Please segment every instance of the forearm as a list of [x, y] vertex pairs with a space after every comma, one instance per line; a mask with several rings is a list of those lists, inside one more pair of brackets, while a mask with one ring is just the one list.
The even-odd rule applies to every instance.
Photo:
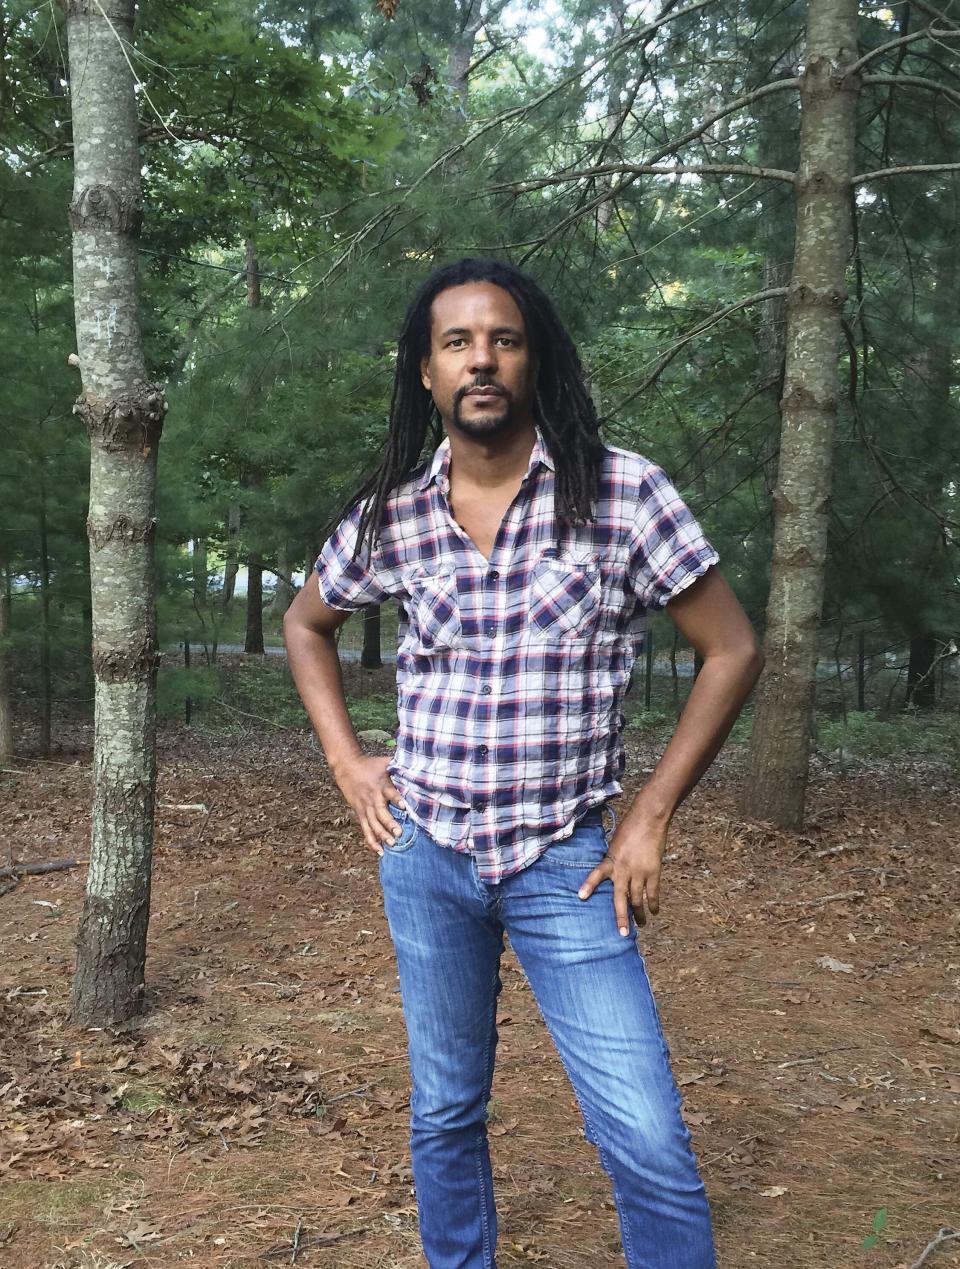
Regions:
[[718, 653], [707, 658], [697, 678], [670, 742], [651, 776], [633, 803], [628, 818], [640, 817], [666, 825], [678, 805], [695, 786], [721, 748], [759, 675], [763, 659], [755, 646], [740, 652]]
[[340, 769], [363, 756], [347, 710], [339, 658], [333, 634], [322, 634], [301, 623], [285, 623], [284, 632], [288, 662], [295, 684], [322, 745], [329, 765], [335, 776]]

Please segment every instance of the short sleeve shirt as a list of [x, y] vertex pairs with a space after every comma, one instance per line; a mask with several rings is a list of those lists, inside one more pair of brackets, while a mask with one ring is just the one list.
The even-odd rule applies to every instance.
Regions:
[[554, 514], [554, 464], [538, 434], [520, 490], [506, 513], [488, 561], [456, 522], [449, 503], [449, 448], [446, 440], [428, 462], [391, 494], [374, 550], [354, 553], [360, 509], [355, 509], [328, 540], [316, 565], [321, 597], [331, 607], [350, 611], [393, 598], [401, 604], [397, 659], [399, 730], [390, 772], [413, 820], [441, 844], [474, 855], [480, 878], [491, 885], [531, 864], [550, 843], [567, 837], [584, 813], [622, 791], [624, 700], [634, 660], [643, 648], [646, 609], [660, 609], [710, 568], [719, 558], [694, 517], [662, 470], [637, 454], [606, 447], [594, 523], [558, 526]]

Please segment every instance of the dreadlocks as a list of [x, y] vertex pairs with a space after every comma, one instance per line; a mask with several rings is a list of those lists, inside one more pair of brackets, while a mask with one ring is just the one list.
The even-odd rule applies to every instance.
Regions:
[[510, 293], [522, 316], [531, 351], [538, 365], [533, 404], [535, 418], [555, 466], [555, 509], [557, 521], [591, 521], [598, 494], [603, 450], [596, 411], [587, 389], [581, 360], [550, 299], [528, 275], [511, 265], [487, 259], [468, 258], [435, 271], [421, 288], [408, 309], [400, 334], [385, 453], [380, 466], [371, 474], [346, 506], [346, 514], [363, 502], [356, 541], [357, 554], [365, 538], [372, 552], [389, 494], [417, 466], [429, 430], [433, 449], [442, 439], [441, 421], [430, 393], [421, 381], [421, 361], [431, 351], [431, 311], [435, 297], [449, 288], [473, 282], [491, 283]]

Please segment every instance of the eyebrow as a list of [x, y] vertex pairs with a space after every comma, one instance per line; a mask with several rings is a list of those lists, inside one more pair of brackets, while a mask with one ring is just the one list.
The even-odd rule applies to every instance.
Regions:
[[[523, 331], [517, 328], [508, 325], [504, 325], [493, 329], [491, 332], [492, 336], [507, 333], [523, 338]], [[452, 335], [466, 335], [471, 333], [468, 328], [456, 327], [450, 327], [443, 331], [441, 337], [446, 337]]]

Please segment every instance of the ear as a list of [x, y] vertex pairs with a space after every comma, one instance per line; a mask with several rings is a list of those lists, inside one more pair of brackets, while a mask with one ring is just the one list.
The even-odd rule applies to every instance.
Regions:
[[422, 357], [420, 363], [421, 380], [425, 389], [431, 392], [431, 381], [429, 371], [429, 357]]

